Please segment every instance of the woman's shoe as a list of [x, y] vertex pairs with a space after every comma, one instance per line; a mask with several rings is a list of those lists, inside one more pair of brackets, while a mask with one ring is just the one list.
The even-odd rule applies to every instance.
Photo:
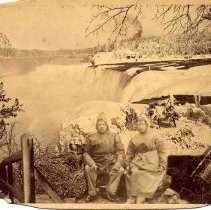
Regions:
[[129, 204], [135, 204], [136, 202], [136, 197], [134, 196], [130, 196], [129, 198], [128, 196], [126, 203]]
[[109, 201], [114, 202], [116, 198], [115, 196], [110, 194], [109, 192], [105, 191], [104, 197]]
[[141, 204], [139, 203], [144, 203], [145, 201], [145, 197], [141, 196], [137, 196], [136, 201], [136, 203]]

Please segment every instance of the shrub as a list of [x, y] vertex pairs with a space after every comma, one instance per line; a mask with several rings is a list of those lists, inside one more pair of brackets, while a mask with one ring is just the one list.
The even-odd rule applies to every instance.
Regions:
[[206, 117], [205, 112], [201, 109], [195, 106], [196, 105], [190, 105], [189, 103], [189, 107], [188, 105], [187, 110], [184, 116], [191, 120], [195, 121], [196, 122], [202, 122], [205, 118]]
[[128, 107], [127, 105], [124, 109], [123, 107], [122, 110], [125, 114], [126, 115], [125, 120], [125, 127], [129, 130], [133, 131], [136, 130], [136, 126], [138, 118], [138, 116], [136, 112], [132, 107], [128, 105]]
[[204, 144], [193, 140], [194, 134], [189, 126], [186, 125], [185, 127], [178, 129], [175, 135], [169, 135], [167, 139], [174, 143], [178, 145], [182, 148], [185, 149], [185, 148], [189, 149], [193, 149], [204, 148], [207, 146]]

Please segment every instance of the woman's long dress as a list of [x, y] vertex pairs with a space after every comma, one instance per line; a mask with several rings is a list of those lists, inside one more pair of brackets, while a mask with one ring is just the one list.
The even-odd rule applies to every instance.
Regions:
[[130, 166], [130, 170], [125, 176], [127, 192], [127, 196], [142, 196], [148, 198], [152, 198], [154, 194], [161, 182], [165, 174], [166, 165], [167, 161], [167, 150], [164, 143], [156, 138], [151, 138], [146, 135], [137, 134], [129, 143], [127, 152], [126, 157], [126, 166]]

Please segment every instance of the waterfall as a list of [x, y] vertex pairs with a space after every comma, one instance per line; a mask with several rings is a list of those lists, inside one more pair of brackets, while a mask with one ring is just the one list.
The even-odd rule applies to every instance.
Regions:
[[20, 114], [20, 118], [22, 130], [26, 131], [30, 131], [38, 133], [45, 133], [44, 138], [55, 135], [55, 127], [59, 126], [55, 124], [60, 122], [69, 115], [70, 115], [81, 105], [90, 101], [100, 101], [117, 102], [120, 100], [122, 92], [129, 81], [128, 76], [125, 76], [124, 72], [117, 71], [101, 68], [93, 68], [83, 64], [84, 65], [45, 65], [37, 68], [37, 69], [26, 74], [14, 75], [3, 78], [7, 94], [12, 98], [19, 98], [20, 102], [25, 106], [23, 108], [25, 112]]
[[20, 114], [16, 120], [20, 121], [18, 131], [19, 133], [31, 131], [44, 140], [55, 137], [59, 128], [59, 123], [79, 110], [84, 110], [83, 114], [89, 109], [95, 112], [96, 108], [109, 109], [115, 112], [114, 107], [117, 106], [113, 103], [119, 102], [125, 104], [143, 99], [164, 95], [166, 95], [169, 91], [181, 94], [184, 92], [199, 90], [209, 95], [210, 93], [210, 82], [203, 82], [209, 80], [210, 76], [210, 66], [199, 67], [195, 67], [190, 70], [170, 71], [161, 72], [157, 71], [143, 72], [139, 75], [140, 68], [129, 68], [124, 71], [115, 71], [107, 66], [103, 66], [95, 68], [90, 67], [86, 64], [80, 65], [46, 65], [35, 68], [37, 69], [26, 74], [12, 75], [0, 78], [4, 83], [7, 96], [11, 98], [18, 98], [23, 105], [24, 112]]

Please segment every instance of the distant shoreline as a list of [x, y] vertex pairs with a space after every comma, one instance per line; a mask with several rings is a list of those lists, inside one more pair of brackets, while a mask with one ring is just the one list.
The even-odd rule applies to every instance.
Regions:
[[[8, 74], [24, 74], [35, 70], [39, 67], [45, 65], [73, 65], [90, 64], [90, 67], [97, 68], [98, 69], [98, 65], [92, 67], [92, 65], [88, 58], [81, 55], [77, 57], [73, 58], [68, 58], [68, 56], [58, 56], [46, 56], [20, 57], [16, 56], [12, 57], [0, 57], [0, 73]], [[162, 71], [166, 68], [173, 67], [177, 68], [178, 70], [187, 69], [191, 67], [198, 66], [207, 65], [211, 64], [211, 58], [206, 58], [203, 60], [192, 60], [176, 61], [172, 61], [162, 62], [164, 61], [150, 63], [150, 70]], [[125, 71], [131, 68], [137, 67], [141, 69], [137, 73], [144, 71], [149, 71], [149, 64], [145, 63], [137, 63], [132, 63], [112, 64], [104, 65], [100, 65], [99, 66], [103, 66], [105, 70], [106, 69], [117, 71]]]
[[36, 68], [45, 65], [78, 65], [88, 63], [90, 62], [86, 60], [81, 58], [79, 59], [74, 59], [58, 57], [57, 58], [49, 57], [4, 57], [0, 57], [0, 73], [10, 73], [14, 74], [18, 73], [28, 73], [28, 72], [36, 70]]

